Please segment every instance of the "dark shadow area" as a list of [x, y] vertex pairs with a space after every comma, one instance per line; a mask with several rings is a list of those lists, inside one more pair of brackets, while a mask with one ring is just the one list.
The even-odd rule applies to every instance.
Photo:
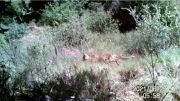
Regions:
[[36, 19], [37, 22], [40, 18], [42, 16], [40, 14], [43, 12], [40, 10], [45, 9], [45, 5], [48, 5], [48, 3], [52, 3], [53, 1], [54, 0], [42, 1], [38, 0], [36, 1], [32, 0], [34, 1], [31, 0], [30, 5], [29, 3], [29, 7], [32, 7], [34, 11], [35, 12], [31, 13], [32, 14], [27, 17], [30, 18], [29, 21], [33, 20], [31, 19]]
[[136, 24], [134, 18], [130, 15], [128, 11], [122, 11], [124, 12], [120, 14], [116, 14], [112, 15], [113, 19], [117, 20], [118, 21], [118, 25], [120, 32], [124, 33], [128, 31], [130, 31], [136, 28]]

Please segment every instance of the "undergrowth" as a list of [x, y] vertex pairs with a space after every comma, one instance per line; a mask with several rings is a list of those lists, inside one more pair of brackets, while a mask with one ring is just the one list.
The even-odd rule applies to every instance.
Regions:
[[[138, 38], [135, 38], [133, 44], [132, 42], [131, 50], [136, 50], [140, 53], [143, 54], [147, 52], [147, 53], [152, 54], [152, 53], [158, 55], [159, 51], [162, 49], [166, 49], [171, 46], [173, 45], [177, 45], [179, 42], [179, 26], [180, 26], [178, 22], [180, 16], [174, 17], [180, 13], [178, 12], [176, 7], [172, 7], [175, 5], [174, 2], [171, 2], [166, 4], [166, 2], [164, 2], [163, 5], [167, 5], [166, 7], [162, 6], [162, 7], [157, 6], [162, 3], [156, 3], [149, 5], [145, 5], [143, 6], [142, 15], [136, 15], [136, 10], [134, 9], [127, 9], [131, 12], [130, 13], [134, 18], [137, 24], [138, 24], [137, 31], [134, 35]], [[153, 15], [152, 13], [153, 10]]]
[[[179, 27], [178, 18], [173, 18], [179, 12], [174, 8], [171, 15], [168, 12], [168, 7], [164, 10], [165, 14], [161, 12], [157, 5], [149, 5], [154, 11], [153, 17], [150, 12], [148, 5], [144, 6], [144, 13], [140, 19], [135, 14], [135, 10], [129, 9], [139, 25], [137, 30], [129, 32], [124, 35], [119, 32], [117, 26], [108, 13], [103, 12], [102, 8], [98, 9], [99, 4], [90, 4], [92, 11], [86, 10], [80, 13], [76, 12], [78, 5], [74, 1], [75, 9], [69, 1], [64, 3], [47, 5], [45, 10], [43, 10], [42, 18], [40, 23], [54, 26], [46, 26], [39, 27], [34, 24], [32, 26], [24, 24], [18, 24], [14, 22], [10, 25], [2, 27], [7, 30], [5, 34], [0, 36], [0, 45], [3, 46], [0, 50], [0, 89], [0, 100], [7, 101], [11, 100], [12, 101], [26, 101], [30, 100], [34, 101], [38, 100], [42, 101], [46, 99], [57, 100], [63, 100], [72, 99], [77, 100], [90, 99], [99, 101], [134, 100], [138, 101], [142, 100], [157, 101], [168, 101], [176, 99], [173, 95], [178, 95], [179, 87], [179, 55], [179, 47], [175, 46], [179, 41]], [[84, 53], [106, 53], [127, 56], [135, 55], [135, 58], [126, 60], [119, 60], [120, 64], [118, 67], [116, 63], [97, 62], [83, 61], [82, 57]], [[148, 91], [147, 87], [160, 87], [155, 91]], [[127, 49], [143, 54], [128, 54]], [[164, 22], [166, 18], [165, 16], [169, 16], [169, 19], [173, 22]], [[82, 2], [81, 6], [79, 4], [81, 10], [86, 2]], [[145, 87], [146, 89], [143, 90], [137, 86]], [[156, 93], [153, 98], [149, 96], [154, 93]], [[7, 38], [11, 39], [7, 43]], [[136, 91], [132, 88], [137, 88]]]

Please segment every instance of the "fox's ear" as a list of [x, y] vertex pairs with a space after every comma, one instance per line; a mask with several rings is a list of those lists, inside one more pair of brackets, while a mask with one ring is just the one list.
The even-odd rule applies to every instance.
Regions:
[[85, 55], [87, 54], [83, 53], [82, 52], [83, 56], [83, 61], [85, 61], [86, 56]]
[[85, 61], [85, 55], [83, 53], [83, 61]]

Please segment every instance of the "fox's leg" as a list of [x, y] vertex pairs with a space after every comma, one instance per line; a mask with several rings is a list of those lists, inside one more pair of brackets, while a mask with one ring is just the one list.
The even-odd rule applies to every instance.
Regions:
[[116, 62], [119, 67], [119, 64], [117, 60], [114, 62]]

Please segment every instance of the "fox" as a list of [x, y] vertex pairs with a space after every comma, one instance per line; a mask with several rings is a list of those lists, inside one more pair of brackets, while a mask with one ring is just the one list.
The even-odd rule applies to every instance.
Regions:
[[109, 62], [117, 62], [115, 63], [119, 66], [118, 60], [121, 60], [119, 59], [124, 60], [134, 57], [135, 56], [127, 57], [122, 56], [118, 55], [116, 55], [112, 54], [114, 55], [110, 54], [83, 54], [83, 61], [90, 60], [88, 61], [99, 62], [104, 61], [104, 62], [108, 61]]

